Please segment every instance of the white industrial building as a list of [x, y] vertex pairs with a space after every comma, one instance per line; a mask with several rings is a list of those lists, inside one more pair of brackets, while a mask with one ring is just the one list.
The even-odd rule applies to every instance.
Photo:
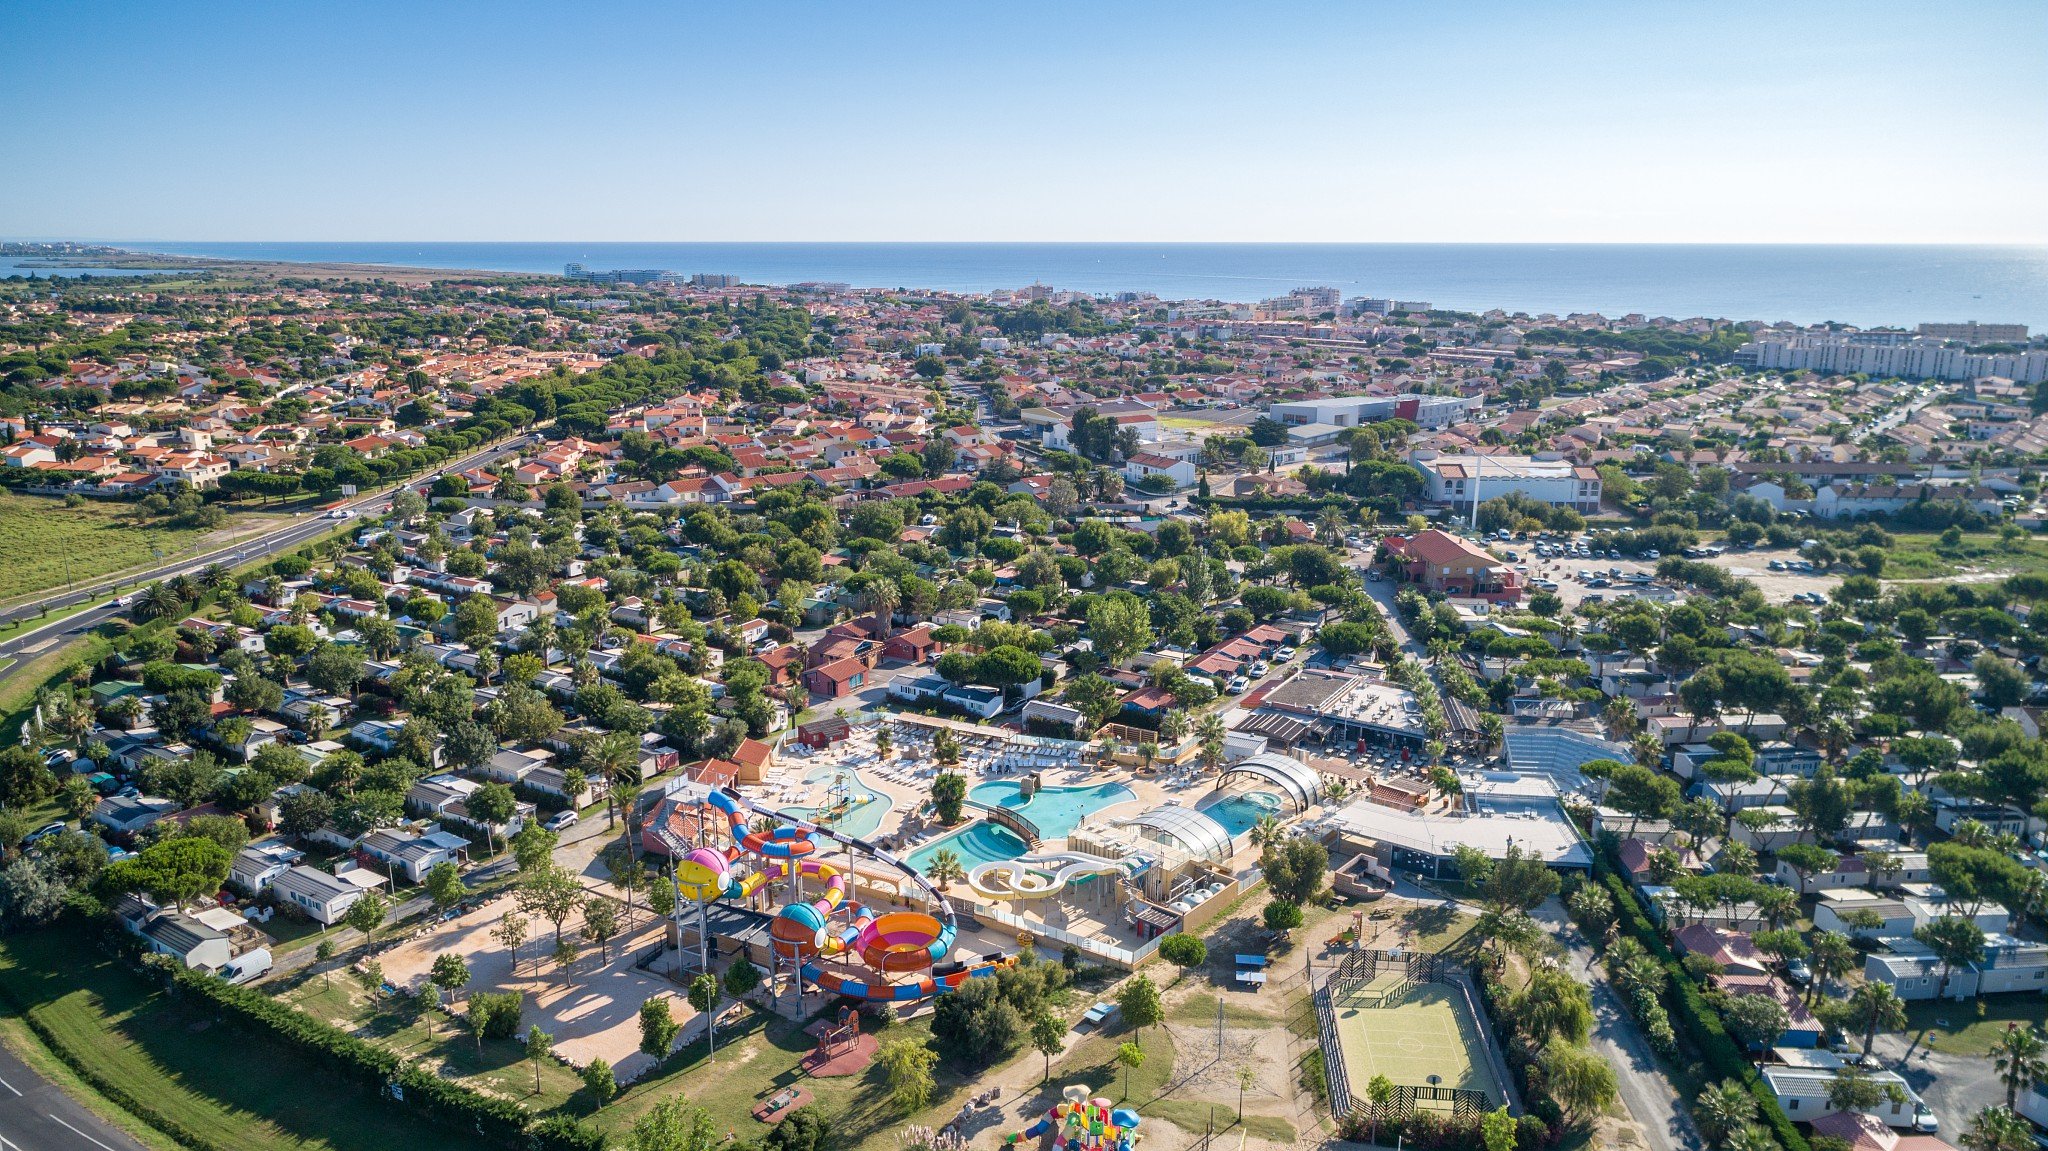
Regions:
[[1405, 394], [1394, 396], [1362, 396], [1330, 397], [1275, 403], [1270, 406], [1268, 416], [1281, 423], [1292, 426], [1319, 424], [1350, 427], [1396, 418], [1409, 420], [1424, 428], [1441, 428], [1460, 421], [1480, 406], [1481, 397]]
[[1480, 502], [1514, 493], [1552, 506], [1567, 507], [1585, 514], [1597, 514], [1602, 499], [1602, 482], [1594, 468], [1577, 464], [1557, 453], [1540, 453], [1534, 456], [1504, 455], [1446, 454], [1425, 448], [1412, 454], [1409, 461], [1425, 477], [1425, 497], [1428, 501], [1469, 509]]

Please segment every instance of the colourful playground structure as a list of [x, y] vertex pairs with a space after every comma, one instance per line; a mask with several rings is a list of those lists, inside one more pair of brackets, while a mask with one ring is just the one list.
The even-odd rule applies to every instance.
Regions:
[[1132, 1151], [1139, 1137], [1140, 1116], [1134, 1111], [1113, 1107], [1107, 1098], [1089, 1096], [1089, 1088], [1079, 1084], [1066, 1087], [1061, 1101], [1048, 1110], [1040, 1120], [1022, 1131], [1008, 1134], [1003, 1139], [1004, 1146], [1014, 1146], [1027, 1139], [1036, 1139], [1049, 1131], [1053, 1133], [1052, 1151]]
[[[763, 806], [730, 789], [688, 783], [668, 796], [678, 803], [702, 805], [726, 816], [733, 844], [720, 848], [688, 845], [657, 831], [675, 862], [677, 895], [702, 905], [718, 899], [745, 899], [771, 881], [787, 881], [795, 894], [770, 923], [771, 951], [778, 963], [788, 963], [806, 981], [830, 993], [882, 1002], [908, 1002], [930, 997], [1015, 963], [1015, 957], [999, 955], [974, 962], [947, 961], [959, 932], [952, 904], [917, 871], [861, 838], [845, 835]], [[938, 915], [918, 911], [871, 911], [852, 900], [853, 855], [857, 852], [883, 865], [902, 887], [915, 886]], [[828, 844], [848, 849], [845, 865], [817, 857]], [[856, 959], [875, 975], [871, 978], [848, 973]], [[767, 817], [766, 830], [748, 826], [754, 817]], [[813, 882], [814, 898], [803, 899], [805, 880]], [[743, 856], [757, 857], [759, 866], [743, 867]]]
[[986, 898], [1019, 902], [1055, 896], [1070, 886], [1101, 876], [1128, 879], [1143, 871], [1152, 862], [1141, 855], [1114, 860], [1083, 852], [1056, 851], [1031, 854], [1014, 859], [982, 863], [968, 870], [967, 882], [976, 893]]

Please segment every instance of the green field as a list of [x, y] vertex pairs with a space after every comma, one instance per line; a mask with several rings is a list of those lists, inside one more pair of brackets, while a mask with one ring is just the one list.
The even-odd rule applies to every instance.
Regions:
[[2048, 541], [2030, 535], [2008, 543], [1992, 533], [1968, 533], [1955, 548], [1942, 547], [1938, 533], [1894, 533], [1895, 545], [1887, 550], [1883, 578], [1890, 580], [1939, 579], [1963, 573], [1994, 573], [2002, 575], [2048, 571]]
[[1922, 1001], [1909, 1004], [1906, 1038], [1935, 1051], [1955, 1055], [1986, 1057], [2011, 1023], [2036, 1029], [2048, 1024], [2048, 1002], [2034, 992], [1987, 995], [1970, 1002]]
[[103, 951], [81, 929], [55, 928], [0, 938], [0, 1002], [22, 1005], [70, 1056], [157, 1110], [163, 1117], [216, 1144], [244, 1151], [384, 1151], [390, 1147], [484, 1148], [482, 1140], [431, 1124], [377, 1101], [295, 1051], [217, 1021], [211, 1014], [170, 999]]
[[210, 538], [226, 539], [240, 529], [246, 532], [272, 518], [247, 513], [231, 516], [228, 527], [217, 531], [181, 529], [138, 524], [129, 516], [130, 504], [94, 500], [74, 509], [53, 498], [0, 493], [0, 602], [149, 564], [155, 558], [152, 547], [169, 556], [197, 551]]

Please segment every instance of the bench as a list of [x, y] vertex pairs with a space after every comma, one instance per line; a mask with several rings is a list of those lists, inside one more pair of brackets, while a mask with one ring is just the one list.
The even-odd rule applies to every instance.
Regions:
[[1267, 966], [1269, 961], [1265, 955], [1245, 954], [1241, 953], [1234, 956], [1235, 963], [1242, 967], [1263, 968]]
[[1246, 971], [1239, 971], [1235, 977], [1237, 982], [1245, 984], [1258, 985], [1265, 985], [1267, 978], [1266, 974], [1262, 972]]
[[1084, 1023], [1099, 1025], [1115, 1014], [1118, 1009], [1118, 1005], [1112, 1002], [1098, 1002], [1089, 1008], [1082, 1018]]

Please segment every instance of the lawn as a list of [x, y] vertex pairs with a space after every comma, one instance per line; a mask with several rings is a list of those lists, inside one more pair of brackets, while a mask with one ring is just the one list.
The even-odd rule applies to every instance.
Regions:
[[1993, 1045], [2012, 1022], [2038, 1029], [2048, 1025], [2048, 1000], [2038, 995], [2017, 993], [1988, 996], [1973, 1001], [1915, 1002], [1908, 1006], [1907, 1038], [1943, 1054], [1988, 1057]]
[[0, 602], [149, 564], [155, 559], [154, 547], [168, 557], [200, 550], [209, 540], [224, 541], [240, 531], [259, 527], [270, 518], [246, 513], [231, 516], [226, 528], [213, 531], [138, 524], [130, 518], [128, 504], [94, 500], [77, 507], [67, 507], [57, 499], [0, 492]]
[[54, 1036], [56, 1046], [153, 1107], [167, 1119], [219, 1145], [245, 1151], [383, 1151], [393, 1145], [482, 1150], [482, 1141], [396, 1110], [341, 1082], [297, 1051], [219, 1022], [209, 1014], [165, 996], [123, 964], [104, 954], [82, 929], [55, 928], [0, 938], [0, 990]]
[[2028, 535], [2008, 544], [1991, 533], [1968, 533], [1955, 548], [1942, 547], [1938, 533], [1910, 533], [1894, 533], [1895, 545], [1887, 550], [1883, 578], [1893, 580], [1939, 579], [1965, 572], [1985, 572], [2003, 574], [2048, 571], [2048, 541]]

